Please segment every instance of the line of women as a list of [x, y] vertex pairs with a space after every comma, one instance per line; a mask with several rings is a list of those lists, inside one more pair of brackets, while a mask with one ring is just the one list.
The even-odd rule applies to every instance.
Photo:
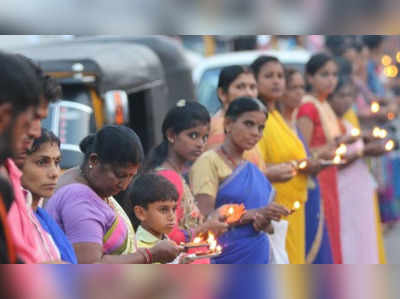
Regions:
[[[261, 56], [248, 67], [232, 66], [222, 70], [217, 92], [223, 108], [212, 119], [206, 109], [199, 103], [181, 100], [168, 113], [162, 125], [163, 142], [145, 159], [139, 138], [130, 128], [118, 126], [106, 126], [96, 133], [85, 138], [80, 146], [85, 156], [82, 165], [67, 171], [60, 177], [59, 161], [60, 157], [59, 142], [53, 134], [44, 130], [29, 154], [24, 166], [22, 181], [24, 186], [32, 195], [32, 206], [42, 226], [47, 232], [43, 240], [49, 259], [75, 263], [125, 263], [172, 262], [182, 251], [181, 242], [191, 242], [199, 234], [211, 231], [215, 233], [223, 249], [220, 256], [198, 263], [239, 264], [269, 264], [276, 246], [271, 237], [279, 234], [285, 241], [283, 250], [292, 264], [317, 263], [380, 263], [378, 248], [380, 229], [377, 224], [374, 198], [376, 190], [375, 182], [362, 158], [366, 156], [377, 156], [386, 152], [381, 142], [364, 142], [362, 138], [351, 136], [352, 126], [342, 118], [354, 101], [357, 89], [350, 77], [342, 72], [338, 63], [327, 54], [315, 54], [307, 64], [305, 76], [296, 70], [286, 70], [277, 57]], [[133, 210], [128, 186], [140, 172], [152, 172], [165, 177], [174, 185], [179, 195], [176, 212], [177, 224], [167, 238], [148, 250], [136, 249], [135, 231], [131, 223]], [[247, 210], [238, 222], [228, 225], [218, 214], [226, 204], [243, 204]], [[342, 158], [348, 162], [341, 166], [325, 166], [333, 159], [340, 144], [347, 144], [349, 150]], [[118, 202], [113, 196], [127, 190], [123, 202]], [[277, 224], [283, 220], [287, 223], [287, 230], [282, 233]], [[298, 167], [303, 160], [307, 162], [306, 167]], [[42, 198], [49, 198], [43, 205]]]
[[[307, 64], [305, 77], [297, 70], [286, 70], [277, 58], [268, 56], [259, 57], [249, 68], [238, 66], [234, 66], [223, 69], [220, 76], [218, 94], [223, 107], [212, 120], [210, 144], [214, 149], [203, 154], [196, 162], [191, 170], [191, 181], [192, 189], [205, 214], [213, 207], [218, 207], [221, 203], [236, 202], [230, 193], [242, 196], [237, 188], [241, 188], [240, 182], [245, 180], [240, 175], [230, 176], [232, 165], [239, 167], [241, 160], [228, 151], [225, 139], [231, 134], [227, 113], [232, 102], [236, 104], [235, 97], [257, 95], [268, 109], [268, 115], [262, 137], [257, 146], [244, 149], [250, 154], [242, 158], [252, 161], [272, 184], [275, 195], [273, 201], [289, 210], [299, 201], [300, 209], [285, 218], [289, 224], [286, 236], [286, 249], [291, 263], [334, 263], [367, 264], [384, 262], [380, 253], [382, 239], [380, 224], [377, 220], [375, 201], [376, 184], [363, 159], [368, 156], [377, 156], [385, 154], [384, 143], [368, 138], [355, 137], [351, 134], [353, 127], [343, 118], [356, 99], [357, 88], [348, 72], [349, 66], [345, 67], [326, 54], [315, 54]], [[345, 165], [328, 167], [323, 165], [335, 157], [337, 148], [342, 144], [348, 145], [348, 151], [344, 157]], [[300, 170], [296, 162], [307, 160], [307, 167]], [[230, 244], [235, 243], [221, 238], [223, 242]], [[226, 252], [234, 257], [234, 253]], [[258, 90], [254, 91], [255, 83]], [[364, 137], [369, 134], [360, 134]]]

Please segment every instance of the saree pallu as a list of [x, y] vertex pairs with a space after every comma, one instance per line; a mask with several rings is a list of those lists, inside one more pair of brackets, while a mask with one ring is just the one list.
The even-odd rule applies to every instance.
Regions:
[[111, 255], [122, 255], [127, 250], [129, 242], [128, 231], [126, 224], [123, 218], [116, 213], [115, 219], [111, 227], [106, 233], [103, 238], [103, 250], [104, 254]]
[[[281, 183], [273, 183], [276, 193], [275, 201], [289, 209], [293, 209], [293, 204], [298, 200], [301, 204], [301, 208], [286, 219], [289, 223], [286, 242], [286, 248], [291, 264], [305, 264], [305, 211], [304, 206], [307, 199], [307, 175], [299, 174], [287, 182]], [[264, 161], [267, 164], [275, 164], [286, 163], [295, 160], [302, 160], [307, 158], [307, 154], [302, 142], [296, 134], [288, 126], [278, 111], [270, 112], [262, 138], [258, 145]]]
[[327, 221], [326, 222], [334, 261], [337, 265], [342, 263], [341, 241], [340, 232], [340, 216], [338, 186], [338, 176], [336, 167], [330, 167], [321, 171], [318, 175], [318, 179], [321, 190], [321, 194], [323, 199], [324, 211], [325, 216]]
[[[269, 182], [256, 166], [249, 162], [245, 162], [236, 169], [220, 186], [217, 194], [215, 208], [217, 209], [226, 204], [243, 204], [247, 210], [262, 208], [266, 206], [272, 201], [274, 194], [272, 186]], [[269, 240], [265, 232], [256, 232], [251, 224], [241, 226], [234, 227], [220, 237], [218, 240], [223, 249], [222, 254], [211, 261], [215, 264], [269, 264], [270, 252]]]
[[36, 212], [37, 218], [44, 229], [50, 234], [59, 250], [61, 255], [61, 259], [66, 262], [73, 264], [77, 264], [77, 258], [74, 250], [71, 244], [64, 233], [52, 217], [44, 210], [39, 207]]
[[305, 209], [306, 209], [306, 264], [333, 264], [333, 260], [332, 251], [328, 234], [322, 200], [321, 199], [321, 193], [318, 181], [312, 177], [313, 186], [308, 188], [308, 198]]
[[127, 245], [125, 249], [122, 253], [123, 254], [128, 254], [135, 253], [136, 251], [136, 241], [135, 232], [133, 228], [132, 224], [127, 214], [114, 197], [109, 197], [108, 200], [108, 204], [114, 211], [123, 221], [126, 226], [127, 230]]
[[[334, 261], [337, 264], [341, 264], [342, 260], [340, 230], [340, 217], [338, 185], [338, 171], [336, 167], [328, 167], [320, 172], [317, 176], [321, 192], [321, 197], [323, 201], [324, 213]], [[310, 143], [310, 149], [323, 146], [334, 141], [335, 138], [341, 135], [339, 120], [327, 101], [321, 101], [310, 95], [306, 95], [303, 99], [302, 105], [298, 111], [297, 118], [306, 117], [312, 121], [314, 126], [312, 139]]]
[[[327, 229], [325, 217], [323, 209], [323, 200], [322, 202], [320, 187], [317, 179], [310, 176], [308, 184], [308, 197], [305, 208], [306, 226], [306, 264], [333, 264], [333, 259], [332, 252]], [[311, 153], [305, 141], [304, 137], [298, 129], [298, 136], [303, 143], [309, 157]]]

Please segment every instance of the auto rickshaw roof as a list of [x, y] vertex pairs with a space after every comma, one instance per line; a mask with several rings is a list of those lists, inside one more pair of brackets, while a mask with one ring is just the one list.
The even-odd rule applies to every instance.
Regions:
[[96, 43], [90, 42], [85, 43], [81, 42], [77, 43], [73, 40], [63, 42], [34, 46], [28, 48], [18, 49], [14, 52], [22, 54], [32, 59], [40, 64], [46, 72], [66, 72], [77, 73], [71, 68], [75, 64], [80, 63], [83, 67], [82, 73], [89, 73], [97, 77], [97, 86], [101, 92], [112, 90], [120, 89], [130, 93], [155, 87], [164, 84], [164, 72], [159, 57], [149, 48], [142, 45], [118, 42], [100, 42]]
[[97, 43], [113, 43], [117, 42], [127, 44], [140, 44], [148, 47], [158, 55], [164, 68], [166, 73], [170, 74], [183, 69], [190, 69], [191, 67], [186, 55], [184, 47], [177, 42], [168, 37], [155, 35], [150, 35], [148, 36], [143, 36], [139, 37], [131, 36], [106, 36], [84, 37], [79, 37], [70, 41], [76, 43], [90, 43], [88, 42]]
[[131, 36], [108, 36], [80, 37], [75, 39], [71, 42], [78, 43], [113, 43], [117, 42], [127, 44], [139, 44], [143, 46], [146, 46], [154, 51], [160, 59], [164, 69], [168, 88], [168, 101], [171, 108], [179, 99], [187, 99], [191, 100], [195, 98], [194, 86], [192, 78], [192, 67], [187, 54], [183, 46], [173, 39], [164, 36], [154, 35], [152, 36], [133, 37]]

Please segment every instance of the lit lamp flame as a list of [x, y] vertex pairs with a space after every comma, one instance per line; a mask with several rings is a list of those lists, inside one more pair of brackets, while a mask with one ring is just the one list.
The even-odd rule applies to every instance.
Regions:
[[300, 209], [301, 205], [299, 201], [295, 201], [297, 202], [294, 202], [293, 206], [293, 210], [297, 210]]
[[342, 156], [347, 153], [347, 146], [345, 144], [341, 144], [337, 149], [336, 151], [336, 155], [338, 156]]
[[336, 155], [333, 160], [333, 163], [336, 164], [340, 164], [342, 160], [340, 156], [341, 155]]
[[299, 163], [297, 168], [300, 169], [305, 169], [308, 165], [307, 161], [303, 161]]
[[203, 240], [199, 237], [196, 237], [193, 241], [193, 243], [198, 244]]
[[387, 115], [388, 120], [394, 120], [396, 116], [395, 115], [393, 112], [389, 112]]
[[231, 206], [228, 210], [228, 215], [233, 215], [234, 213], [234, 208], [232, 207]]
[[373, 137], [377, 138], [384, 139], [386, 138], [388, 134], [387, 130], [379, 128], [380, 127], [374, 127], [373, 131], [372, 133]]
[[381, 59], [381, 63], [385, 66], [387, 66], [391, 65], [392, 61], [392, 60], [391, 56], [387, 55], [383, 55]]
[[385, 150], [389, 152], [393, 150], [395, 146], [395, 142], [392, 140], [388, 140], [385, 145]]
[[380, 137], [381, 139], [385, 139], [387, 137], [388, 133], [385, 129], [382, 129], [380, 132]]
[[372, 113], [378, 113], [380, 110], [380, 104], [377, 102], [375, 101], [371, 103], [371, 107], [370, 108]]
[[353, 137], [357, 137], [361, 135], [361, 133], [360, 129], [356, 128], [354, 128], [351, 130], [351, 134]]
[[210, 232], [209, 231], [207, 242], [209, 245], [210, 250], [214, 252], [216, 249], [218, 245], [214, 235]]

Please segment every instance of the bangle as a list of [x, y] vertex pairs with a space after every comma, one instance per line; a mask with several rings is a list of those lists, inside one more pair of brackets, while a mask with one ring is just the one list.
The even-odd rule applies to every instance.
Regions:
[[152, 264], [153, 262], [153, 257], [150, 250], [147, 248], [144, 249], [147, 255], [148, 259], [148, 264]]
[[152, 259], [151, 257], [152, 257], [151, 253], [149, 254], [150, 251], [147, 249], [139, 249], [137, 250], [145, 259], [145, 264], [150, 264]]

